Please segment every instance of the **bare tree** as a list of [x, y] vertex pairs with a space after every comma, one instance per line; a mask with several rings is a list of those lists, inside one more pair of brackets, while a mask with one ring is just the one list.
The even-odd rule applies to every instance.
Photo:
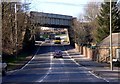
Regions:
[[88, 23], [91, 28], [91, 35], [93, 39], [93, 42], [95, 42], [95, 35], [96, 31], [99, 26], [98, 27], [97, 17], [100, 12], [100, 9], [101, 3], [95, 2], [90, 2], [86, 5], [85, 10], [85, 15], [84, 16], [85, 20], [89, 22], [90, 23]]
[[94, 2], [90, 2], [86, 5], [85, 10], [85, 15], [84, 16], [87, 21], [91, 21], [95, 20], [98, 14], [99, 14], [100, 4], [101, 3]]
[[[17, 50], [19, 51], [21, 48], [22, 50], [23, 42], [23, 41], [25, 37], [26, 28], [27, 29], [32, 30], [30, 29], [31, 27], [29, 17], [24, 11], [23, 9], [24, 5], [23, 7], [22, 3], [18, 2], [18, 3], [11, 2], [7, 3], [8, 2], [3, 2], [2, 5], [2, 51], [7, 54], [14, 54]], [[15, 4], [17, 4], [17, 8], [16, 12], [17, 10], [16, 17], [17, 15], [17, 20], [15, 20]], [[17, 26], [17, 30], [16, 30], [15, 25]], [[17, 44], [19, 45], [17, 45], [17, 49], [16, 51], [16, 45]], [[16, 37], [17, 38], [17, 42], [16, 44]], [[17, 22], [17, 25], [14, 23]], [[17, 35], [15, 32], [17, 31]]]
[[91, 41], [90, 31], [91, 29], [87, 23], [82, 20], [84, 19], [80, 20], [76, 20], [78, 19], [74, 20], [74, 26], [75, 38], [75, 42], [80, 45], [83, 44], [89, 44]]

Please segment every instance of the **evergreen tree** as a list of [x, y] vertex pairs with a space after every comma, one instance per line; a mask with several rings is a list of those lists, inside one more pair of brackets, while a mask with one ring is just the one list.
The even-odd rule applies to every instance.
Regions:
[[107, 36], [109, 35], [110, 21], [110, 3], [108, 2], [106, 2], [102, 4], [101, 7], [100, 14], [98, 16], [98, 20], [97, 18], [99, 26], [99, 27], [96, 32], [96, 38], [97, 42], [99, 42]]
[[[101, 41], [109, 35], [110, 34], [109, 30], [110, 32], [110, 2], [105, 2], [101, 4], [101, 8], [100, 13], [98, 16], [97, 20], [99, 25], [99, 28], [97, 28], [96, 35], [95, 33], [96, 39], [96, 41], [99, 42]], [[112, 28], [112, 32], [118, 32], [119, 26], [118, 27], [119, 23], [118, 24], [119, 16], [119, 11], [117, 6], [117, 2], [112, 2], [111, 9], [112, 7], [111, 13], [111, 17], [112, 25], [111, 23]]]
[[120, 32], [120, 12], [117, 5], [117, 0], [116, 2], [112, 2], [112, 11], [111, 9], [112, 15], [111, 13], [112, 17], [111, 16], [112, 20], [111, 19], [112, 23], [111, 21], [112, 28], [112, 32], [114, 33], [115, 32]]

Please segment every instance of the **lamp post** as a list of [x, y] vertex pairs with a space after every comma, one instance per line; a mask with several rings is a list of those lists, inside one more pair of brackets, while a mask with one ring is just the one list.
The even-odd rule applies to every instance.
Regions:
[[16, 55], [16, 59], [17, 57], [17, 11], [16, 2], [15, 4], [15, 37], [16, 35], [15, 40], [15, 45]]
[[113, 69], [113, 63], [112, 60], [113, 62], [112, 55], [112, 34], [111, 21], [111, 0], [110, 1], [110, 67], [112, 71]]
[[[1, 33], [2, 29], [2, 2], [0, 0], [0, 58], [2, 54], [2, 31]], [[2, 60], [3, 59], [0, 59], [0, 63]], [[1, 79], [0, 82], [1, 84]]]

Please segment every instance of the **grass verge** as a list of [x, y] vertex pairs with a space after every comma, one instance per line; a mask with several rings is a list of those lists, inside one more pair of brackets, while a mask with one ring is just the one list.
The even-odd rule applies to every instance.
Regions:
[[6, 60], [5, 58], [5, 61], [7, 64], [8, 65], [7, 70], [9, 71], [19, 69], [23, 67], [27, 62], [31, 60], [34, 54], [33, 51], [29, 51], [31, 52], [23, 52], [18, 55], [15, 57], [11, 56], [9, 58], [8, 56]]

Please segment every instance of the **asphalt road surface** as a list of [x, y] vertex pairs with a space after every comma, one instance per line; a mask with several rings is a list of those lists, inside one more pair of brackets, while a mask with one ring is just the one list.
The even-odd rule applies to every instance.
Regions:
[[[55, 84], [62, 83], [74, 83], [87, 82], [91, 83], [98, 82], [107, 82], [103, 79], [98, 77], [93, 74], [86, 68], [76, 63], [70, 56], [74, 55], [78, 55], [79, 54], [73, 51], [71, 53], [66, 51], [72, 48], [71, 47], [67, 45], [66, 46], [60, 45], [43, 45], [41, 46], [40, 46], [36, 52], [36, 53], [31, 61], [22, 68], [19, 70], [14, 71], [10, 72], [8, 72], [7, 76], [4, 76], [2, 80], [2, 83], [5, 84], [18, 84], [35, 83], [45, 83], [43, 82], [50, 83], [57, 83]], [[53, 58], [53, 52], [57, 49], [62, 50], [63, 54], [63, 58]]]

